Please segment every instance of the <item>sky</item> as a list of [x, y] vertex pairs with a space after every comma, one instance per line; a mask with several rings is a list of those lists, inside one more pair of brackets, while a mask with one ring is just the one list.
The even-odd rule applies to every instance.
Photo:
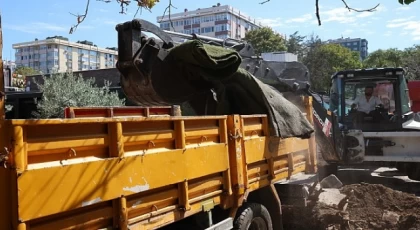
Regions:
[[[378, 49], [397, 48], [402, 49], [420, 43], [420, 13], [420, 2], [415, 2], [407, 6], [400, 5], [397, 0], [347, 0], [348, 6], [358, 9], [365, 9], [380, 4], [374, 12], [350, 12], [346, 9], [341, 0], [319, 0], [322, 26], [318, 26], [315, 14], [315, 0], [272, 0], [264, 4], [258, 4], [264, 0], [226, 0], [222, 1], [194, 0], [172, 0], [172, 13], [182, 12], [185, 8], [192, 10], [199, 8], [211, 7], [219, 2], [223, 5], [227, 4], [239, 9], [242, 13], [257, 19], [264, 24], [271, 27], [278, 32], [287, 36], [297, 31], [302, 35], [316, 34], [323, 40], [333, 39], [342, 37], [363, 38], [368, 39], [370, 53]], [[76, 23], [76, 17], [71, 14], [84, 14], [87, 0], [39, 0], [35, 1], [3, 1], [0, 10], [2, 15], [3, 37], [3, 59], [14, 60], [14, 51], [11, 44], [25, 42], [57, 35], [68, 37], [71, 41], [88, 40], [101, 47], [117, 47], [117, 33], [115, 29], [116, 24], [132, 20], [138, 8], [134, 2], [128, 7], [126, 14], [120, 14], [119, 4], [114, 0], [109, 3], [102, 2], [97, 0], [90, 0], [90, 5], [87, 17], [73, 34], [69, 34], [70, 27]], [[143, 9], [137, 13], [136, 18], [140, 18], [157, 24], [157, 17], [162, 16], [170, 0], [160, 0], [150, 12]]]

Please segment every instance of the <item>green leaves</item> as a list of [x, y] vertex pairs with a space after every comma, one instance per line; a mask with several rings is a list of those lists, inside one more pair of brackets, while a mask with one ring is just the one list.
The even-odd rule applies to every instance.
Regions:
[[416, 1], [417, 0], [398, 0], [400, 4], [402, 4], [405, 5], [403, 4], [408, 5]]
[[394, 48], [383, 50], [380, 49], [370, 53], [363, 63], [364, 68], [397, 67], [402, 67], [406, 69], [406, 75], [408, 79], [420, 79], [420, 45], [414, 45], [414, 46], [401, 50]]
[[284, 51], [286, 50], [286, 46], [285, 39], [279, 34], [274, 31], [269, 27], [262, 27], [262, 28], [254, 30], [252, 30], [246, 33], [244, 40], [252, 44], [255, 50], [256, 54], [259, 54], [267, 52]]
[[317, 40], [310, 45], [310, 49], [306, 56], [303, 58], [302, 62], [308, 67], [310, 74], [311, 84], [314, 89], [321, 90], [325, 90], [329, 87], [330, 83], [330, 79], [331, 75], [338, 71], [342, 70], [351, 69], [357, 69], [363, 67], [358, 52], [352, 51], [347, 48], [337, 44], [324, 44]]
[[14, 73], [19, 74], [25, 76], [36, 75], [40, 74], [40, 72], [30, 67], [20, 66], [16, 68]]
[[116, 92], [110, 92], [109, 88], [110, 84], [109, 82], [105, 82], [105, 86], [101, 88], [95, 87], [93, 78], [86, 80], [80, 76], [76, 76], [71, 73], [57, 73], [59, 74], [54, 74], [49, 77], [43, 77], [44, 84], [38, 84], [38, 86], [43, 93], [42, 100], [37, 104], [38, 112], [39, 113], [33, 114], [39, 118], [60, 118], [64, 117], [64, 108], [69, 106], [78, 107], [105, 106], [124, 106], [126, 100], [121, 100]]

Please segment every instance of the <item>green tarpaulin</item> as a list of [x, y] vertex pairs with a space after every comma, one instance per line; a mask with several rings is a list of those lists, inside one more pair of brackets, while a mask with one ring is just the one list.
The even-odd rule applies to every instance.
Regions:
[[[186, 84], [195, 85], [190, 82], [200, 82], [201, 86], [205, 82], [213, 88], [217, 95], [217, 114], [222, 115], [239, 114], [243, 115], [258, 114], [267, 114], [269, 118], [271, 135], [284, 138], [291, 137], [309, 137], [313, 131], [313, 127], [302, 113], [298, 107], [291, 102], [285, 99], [282, 94], [270, 86], [263, 83], [247, 71], [239, 67], [242, 60], [240, 56], [236, 51], [217, 46], [205, 44], [198, 40], [192, 40], [179, 45], [171, 49], [168, 55], [160, 68], [166, 69], [160, 74], [165, 74], [168, 82], [185, 82]], [[172, 99], [175, 95], [171, 95]]]

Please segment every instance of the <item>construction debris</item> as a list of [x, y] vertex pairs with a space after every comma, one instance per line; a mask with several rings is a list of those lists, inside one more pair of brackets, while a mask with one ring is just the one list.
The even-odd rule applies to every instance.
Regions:
[[343, 183], [333, 174], [330, 175], [322, 180], [320, 183], [321, 187], [324, 188], [336, 188], [338, 189], [342, 187], [343, 185]]
[[[317, 196], [311, 195], [312, 205], [305, 209], [301, 208], [292, 210], [294, 213], [287, 216], [288, 220], [292, 220], [295, 224], [289, 224], [287, 229], [295, 229], [350, 230], [381, 229], [400, 229], [409, 230], [420, 229], [420, 198], [410, 194], [394, 190], [379, 184], [357, 184], [347, 185], [337, 188], [342, 183], [334, 176], [329, 176], [320, 183], [323, 187], [321, 191], [315, 192]], [[323, 188], [325, 187], [334, 187], [336, 188]]]

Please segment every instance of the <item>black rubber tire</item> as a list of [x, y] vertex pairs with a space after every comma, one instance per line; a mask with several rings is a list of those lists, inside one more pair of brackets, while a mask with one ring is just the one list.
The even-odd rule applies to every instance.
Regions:
[[420, 181], [420, 163], [409, 163], [409, 164], [406, 171], [408, 177], [412, 180]]
[[403, 162], [397, 162], [396, 165], [397, 170], [400, 172], [405, 173], [405, 163]]
[[272, 220], [268, 211], [263, 205], [256, 203], [244, 203], [240, 209], [239, 208], [236, 217], [234, 221], [234, 225], [233, 229], [236, 230], [244, 230], [259, 229], [263, 230], [265, 228], [259, 228], [252, 223], [256, 221], [260, 222], [264, 222], [266, 230], [273, 230]]
[[329, 165], [318, 166], [318, 180], [320, 181], [332, 174], [336, 175], [337, 177], [338, 169], [338, 165], [336, 164], [327, 164]]

